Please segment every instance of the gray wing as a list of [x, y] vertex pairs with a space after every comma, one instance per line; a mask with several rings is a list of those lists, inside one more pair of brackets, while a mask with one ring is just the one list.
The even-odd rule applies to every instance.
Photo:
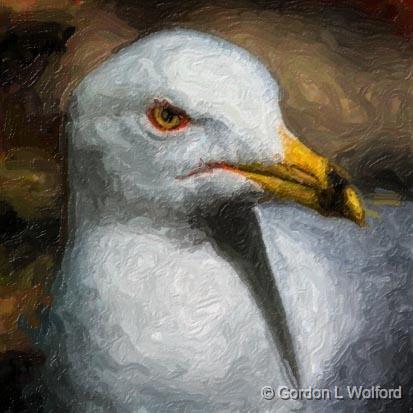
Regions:
[[386, 207], [376, 208], [381, 217], [369, 220], [369, 228], [360, 228], [346, 220], [328, 219], [295, 205], [269, 205], [258, 208], [256, 212], [262, 228], [264, 240], [285, 312], [294, 347], [301, 379], [301, 387], [312, 386], [323, 388], [340, 387], [341, 393], [347, 395], [346, 386], [352, 385], [368, 387], [379, 385], [383, 388], [393, 388], [402, 385], [403, 400], [331, 400], [327, 402], [308, 401], [309, 411], [367, 411], [408, 411], [408, 406], [411, 401], [413, 360], [411, 342], [412, 336], [413, 291], [411, 276], [413, 272], [412, 254], [413, 244], [413, 203], [408, 202], [399, 207]]

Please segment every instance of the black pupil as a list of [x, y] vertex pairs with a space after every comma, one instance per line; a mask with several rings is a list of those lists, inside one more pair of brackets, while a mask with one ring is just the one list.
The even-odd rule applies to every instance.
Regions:
[[161, 118], [162, 116], [163, 121], [168, 122], [172, 122], [173, 118], [174, 120], [175, 115], [174, 113], [167, 109], [163, 109], [161, 113]]

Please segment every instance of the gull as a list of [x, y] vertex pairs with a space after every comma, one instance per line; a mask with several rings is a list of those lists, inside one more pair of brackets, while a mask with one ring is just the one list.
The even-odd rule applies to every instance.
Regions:
[[363, 226], [364, 210], [359, 197], [343, 172], [300, 142], [284, 124], [279, 104], [279, 86], [261, 62], [242, 48], [211, 35], [190, 30], [176, 29], [152, 34], [124, 48], [83, 79], [73, 94], [69, 120], [68, 167], [69, 192], [68, 211], [68, 241], [56, 287], [49, 334], [51, 350], [48, 379], [54, 389], [53, 403], [77, 411], [120, 411], [147, 412], [170, 411], [293, 411], [301, 407], [300, 400], [269, 399], [261, 390], [264, 386], [298, 386], [305, 375], [306, 355], [297, 354], [293, 334], [297, 326], [289, 321], [268, 256], [255, 206], [262, 202], [274, 202], [275, 208], [285, 202], [295, 202], [317, 212], [309, 216], [343, 217]]

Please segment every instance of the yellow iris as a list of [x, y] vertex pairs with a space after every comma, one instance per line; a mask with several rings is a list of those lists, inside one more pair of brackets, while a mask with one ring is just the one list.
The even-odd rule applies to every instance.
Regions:
[[161, 106], [156, 106], [158, 107], [153, 108], [152, 115], [153, 119], [157, 124], [160, 128], [168, 130], [176, 129], [181, 125], [182, 121], [180, 116], [169, 109], [169, 108]]

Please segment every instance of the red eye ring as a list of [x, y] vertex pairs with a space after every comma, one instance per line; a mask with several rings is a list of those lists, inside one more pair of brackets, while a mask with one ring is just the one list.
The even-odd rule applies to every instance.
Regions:
[[147, 116], [153, 126], [162, 131], [172, 131], [181, 130], [185, 128], [191, 120], [184, 110], [172, 105], [167, 100], [160, 101], [155, 99], [154, 103], [148, 108], [147, 112]]

